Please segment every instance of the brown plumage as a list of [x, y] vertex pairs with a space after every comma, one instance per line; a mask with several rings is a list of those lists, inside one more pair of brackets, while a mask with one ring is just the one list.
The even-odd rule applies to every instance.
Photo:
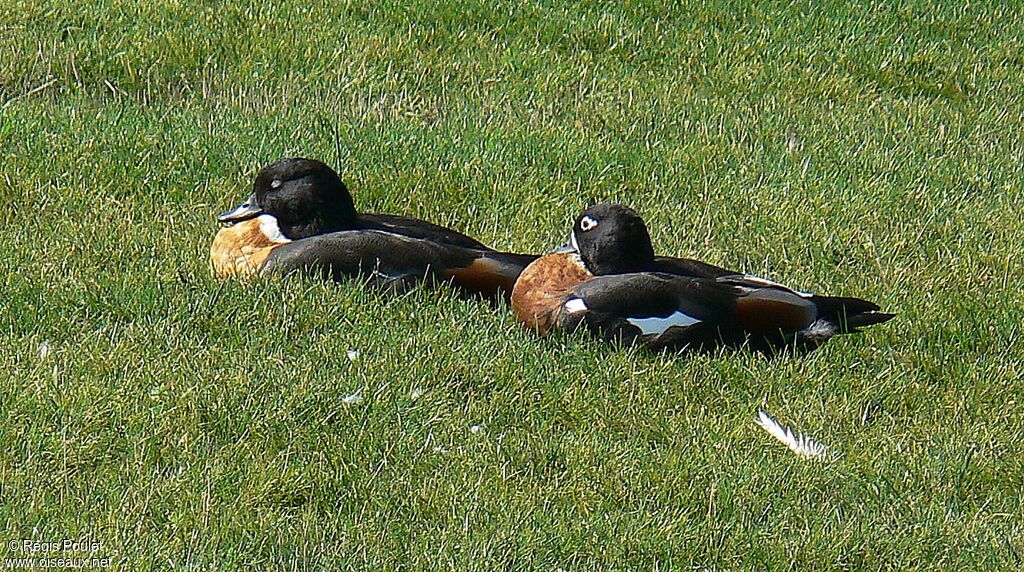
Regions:
[[796, 294], [777, 289], [766, 289], [762, 291], [756, 291], [737, 298], [734, 313], [737, 325], [748, 333], [762, 335], [772, 335], [780, 331], [789, 332], [799, 331], [811, 325], [817, 314], [815, 305], [810, 301]]
[[219, 230], [212, 243], [210, 253], [211, 266], [216, 277], [250, 277], [259, 273], [272, 251], [286, 242], [279, 237], [268, 236], [263, 227], [261, 217], [246, 220]]
[[511, 304], [517, 320], [546, 335], [556, 325], [560, 309], [571, 289], [592, 277], [577, 255], [572, 253], [546, 255], [531, 264], [521, 273], [512, 290]]
[[481, 295], [488, 297], [501, 292], [507, 293], [511, 292], [519, 274], [519, 267], [510, 272], [508, 266], [493, 258], [480, 257], [473, 260], [468, 266], [448, 268], [441, 275], [449, 279], [463, 291], [468, 294]]

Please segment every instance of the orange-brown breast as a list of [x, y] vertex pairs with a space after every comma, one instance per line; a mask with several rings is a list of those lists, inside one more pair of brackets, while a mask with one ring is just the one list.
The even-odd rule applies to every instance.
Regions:
[[561, 253], [543, 256], [530, 264], [522, 273], [514, 285], [511, 301], [513, 311], [519, 322], [546, 335], [556, 324], [561, 306], [570, 289], [592, 277], [575, 253]]
[[257, 275], [272, 250], [283, 243], [267, 236], [262, 230], [259, 218], [254, 218], [221, 229], [216, 235], [211, 246], [210, 257], [214, 275], [218, 277], [247, 277]]

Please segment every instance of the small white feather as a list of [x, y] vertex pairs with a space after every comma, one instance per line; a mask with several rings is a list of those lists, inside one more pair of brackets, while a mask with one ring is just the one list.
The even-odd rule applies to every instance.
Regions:
[[763, 410], [759, 410], [756, 423], [796, 454], [807, 459], [824, 459], [828, 453], [825, 446], [807, 436], [796, 433], [784, 426], [774, 419]]
[[424, 388], [420, 387], [416, 387], [411, 391], [410, 396], [411, 400], [416, 400], [428, 393], [429, 389]]
[[820, 341], [824, 341], [837, 334], [837, 327], [835, 323], [822, 319], [818, 319], [800, 333], [801, 337]]
[[365, 400], [362, 396], [357, 393], [353, 393], [342, 397], [341, 401], [348, 405], [356, 405], [361, 403]]
[[565, 309], [569, 314], [574, 314], [587, 311], [588, 308], [584, 300], [579, 298], [573, 298], [569, 300], [563, 305]]

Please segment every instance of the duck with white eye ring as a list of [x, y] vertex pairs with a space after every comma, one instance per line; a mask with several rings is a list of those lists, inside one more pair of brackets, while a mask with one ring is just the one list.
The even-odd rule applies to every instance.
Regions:
[[524, 269], [514, 287], [511, 302], [518, 321], [544, 335], [557, 330], [585, 329], [595, 335], [629, 345], [638, 344], [654, 349], [711, 351], [719, 347], [742, 347], [769, 353], [791, 347], [810, 352], [834, 335], [857, 332], [858, 328], [887, 321], [895, 315], [878, 312], [879, 306], [859, 298], [818, 296], [788, 288], [782, 284], [689, 259], [655, 256], [646, 224], [631, 208], [606, 202], [587, 209], [574, 221], [569, 249], [541, 257]]

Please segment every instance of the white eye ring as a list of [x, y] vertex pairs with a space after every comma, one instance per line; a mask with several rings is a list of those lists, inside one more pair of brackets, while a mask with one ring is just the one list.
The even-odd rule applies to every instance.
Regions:
[[273, 179], [270, 185], [271, 189], [276, 189], [282, 186], [283, 182], [279, 179]]
[[598, 226], [598, 221], [590, 216], [584, 216], [580, 221], [580, 229], [585, 232], [589, 231]]

